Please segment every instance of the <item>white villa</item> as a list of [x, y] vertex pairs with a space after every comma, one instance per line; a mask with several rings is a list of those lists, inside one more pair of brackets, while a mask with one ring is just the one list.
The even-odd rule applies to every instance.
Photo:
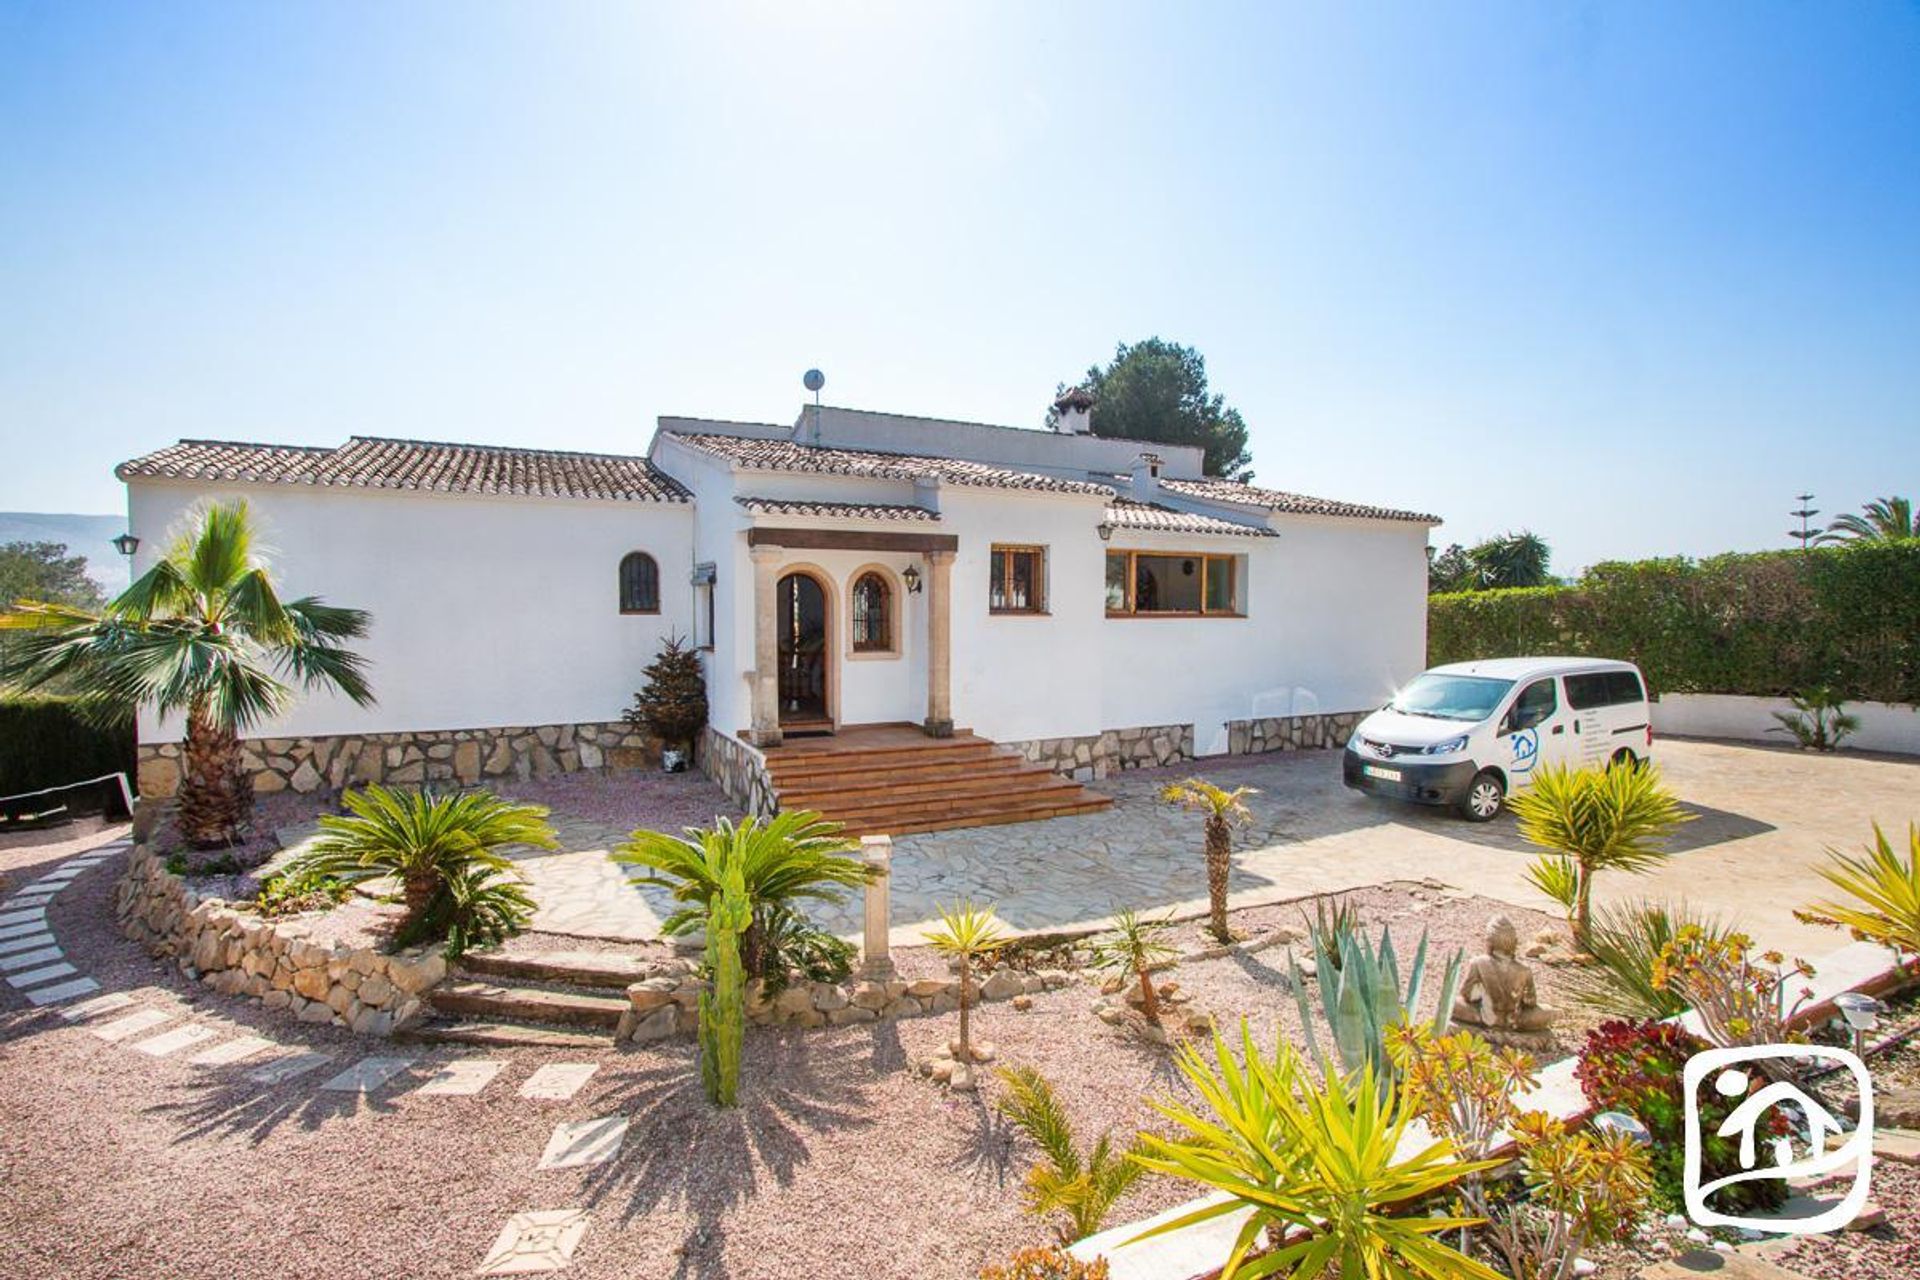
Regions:
[[[285, 590], [369, 610], [374, 627], [363, 643], [379, 705], [313, 695], [249, 747], [262, 788], [313, 790], [368, 781], [477, 780], [638, 762], [639, 737], [618, 720], [663, 639], [682, 636], [704, 651], [712, 718], [697, 758], [743, 804], [762, 811], [796, 791], [810, 805], [837, 786], [919, 790], [983, 820], [1009, 821], [1103, 803], [1064, 780], [1206, 755], [1342, 742], [1356, 719], [1424, 665], [1428, 515], [1308, 497], [1203, 476], [1201, 449], [1099, 437], [1086, 395], [1063, 396], [1050, 432], [808, 405], [790, 427], [663, 417], [645, 457], [356, 437], [336, 448], [187, 440], [122, 465], [140, 573], [195, 503], [244, 495], [254, 510]], [[142, 723], [142, 791], [165, 794], [177, 782], [177, 725]], [[873, 797], [855, 818], [918, 828], [943, 824]], [[842, 756], [865, 752], [857, 779]]]

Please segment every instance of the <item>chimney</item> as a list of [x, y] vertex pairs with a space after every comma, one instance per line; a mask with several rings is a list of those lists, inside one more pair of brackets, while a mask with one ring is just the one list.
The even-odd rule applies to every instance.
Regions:
[[1131, 496], [1136, 500], [1144, 502], [1156, 501], [1160, 492], [1159, 478], [1162, 465], [1162, 458], [1154, 452], [1140, 452], [1131, 468]]
[[1053, 429], [1058, 433], [1069, 435], [1091, 435], [1091, 412], [1096, 402], [1091, 393], [1080, 387], [1073, 387], [1054, 401]]

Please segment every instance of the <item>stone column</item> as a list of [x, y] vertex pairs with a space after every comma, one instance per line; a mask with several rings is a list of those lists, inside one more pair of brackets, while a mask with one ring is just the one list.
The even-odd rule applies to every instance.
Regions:
[[928, 689], [925, 731], [931, 737], [942, 738], [953, 736], [950, 686], [951, 670], [950, 614], [951, 610], [951, 568], [955, 553], [951, 551], [929, 551], [924, 554], [929, 566], [926, 590], [928, 627], [927, 654]]
[[755, 747], [778, 746], [782, 739], [779, 721], [778, 690], [778, 565], [783, 553], [779, 546], [750, 547], [754, 576], [754, 610], [755, 664], [752, 683], [750, 736]]
[[878, 871], [864, 889], [864, 922], [862, 978], [872, 981], [885, 981], [895, 976], [896, 968], [890, 954], [889, 928], [890, 924], [890, 879], [891, 837], [886, 835], [867, 835], [860, 839], [860, 854], [863, 862]]

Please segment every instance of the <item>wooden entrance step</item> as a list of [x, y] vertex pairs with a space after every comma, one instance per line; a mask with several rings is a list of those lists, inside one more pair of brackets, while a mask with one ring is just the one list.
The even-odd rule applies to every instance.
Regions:
[[428, 1004], [438, 1012], [489, 1021], [505, 1021], [597, 1027], [613, 1030], [630, 1003], [624, 998], [522, 985], [505, 985], [472, 980], [443, 982], [429, 993]]
[[650, 971], [640, 959], [615, 952], [552, 951], [529, 955], [508, 955], [484, 951], [470, 951], [463, 956], [459, 967], [470, 975], [535, 983], [565, 984], [577, 987], [623, 991], [631, 984], [648, 976]]

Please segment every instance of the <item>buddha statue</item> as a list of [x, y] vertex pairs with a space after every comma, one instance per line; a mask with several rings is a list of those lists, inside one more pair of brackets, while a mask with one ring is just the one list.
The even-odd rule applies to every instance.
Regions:
[[1550, 1030], [1560, 1013], [1539, 1003], [1531, 969], [1515, 957], [1519, 941], [1516, 927], [1506, 915], [1496, 915], [1487, 926], [1484, 954], [1473, 959], [1467, 967], [1452, 1013], [1453, 1021], [1497, 1043], [1525, 1047], [1550, 1043]]

